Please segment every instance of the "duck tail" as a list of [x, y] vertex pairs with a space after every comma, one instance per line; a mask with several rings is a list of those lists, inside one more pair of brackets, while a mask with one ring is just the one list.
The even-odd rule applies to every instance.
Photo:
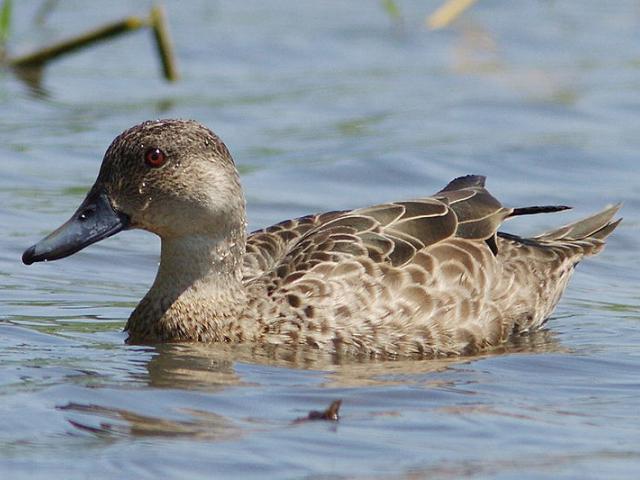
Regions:
[[562, 211], [571, 209], [572, 207], [560, 205], [550, 205], [548, 206], [535, 206], [515, 208], [514, 207], [513, 211], [506, 217], [509, 218], [517, 216], [534, 214], [545, 213], [549, 213]]
[[604, 242], [620, 223], [623, 218], [613, 219], [623, 204], [619, 203], [608, 207], [597, 213], [588, 217], [559, 228], [544, 233], [535, 237], [534, 240], [544, 242], [578, 242], [582, 245], [584, 254], [589, 255], [598, 253], [604, 246]]

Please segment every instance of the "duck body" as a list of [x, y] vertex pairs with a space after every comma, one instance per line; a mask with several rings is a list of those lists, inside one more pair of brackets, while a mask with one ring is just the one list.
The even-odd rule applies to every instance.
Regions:
[[151, 289], [132, 313], [126, 325], [130, 343], [188, 341], [211, 342], [244, 342], [275, 345], [307, 346], [337, 353], [376, 356], [430, 356], [466, 354], [500, 345], [513, 334], [539, 328], [552, 313], [578, 261], [602, 250], [606, 238], [620, 222], [612, 220], [619, 206], [610, 207], [591, 217], [533, 238], [522, 238], [497, 231], [504, 220], [517, 215], [561, 210], [567, 207], [532, 207], [516, 209], [503, 207], [485, 188], [485, 177], [473, 175], [457, 178], [433, 196], [411, 201], [390, 203], [355, 210], [323, 213], [286, 221], [247, 235], [243, 194], [232, 158], [220, 139], [196, 121], [163, 120], [136, 125], [116, 138], [108, 149], [96, 183], [74, 216], [62, 227], [24, 253], [24, 263], [63, 257], [124, 228], [145, 228], [162, 238], [160, 268]]

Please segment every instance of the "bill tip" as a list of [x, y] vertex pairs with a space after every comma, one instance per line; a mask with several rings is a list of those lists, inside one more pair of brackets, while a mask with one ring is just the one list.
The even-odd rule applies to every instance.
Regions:
[[35, 245], [34, 245], [25, 250], [22, 256], [22, 262], [26, 265], [31, 265], [35, 260], [34, 261], [35, 251]]

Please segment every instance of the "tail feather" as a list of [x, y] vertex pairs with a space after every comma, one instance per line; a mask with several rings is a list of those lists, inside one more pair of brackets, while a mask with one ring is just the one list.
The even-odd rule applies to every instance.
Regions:
[[590, 238], [594, 238], [600, 240], [605, 240], [613, 231], [619, 225], [622, 220], [622, 218], [617, 219], [617, 220], [610, 222], [602, 228], [589, 236]]
[[535, 206], [515, 208], [513, 210], [508, 216], [507, 218], [523, 215], [537, 214], [542, 213], [549, 213], [562, 211], [571, 209], [572, 207], [561, 205], [551, 205], [547, 206]]
[[611, 220], [621, 207], [620, 202], [607, 208], [591, 216], [562, 227], [544, 233], [538, 236], [534, 237], [536, 240], [547, 241], [565, 240], [570, 241], [575, 241], [590, 238], [603, 240], [607, 238], [622, 220]]

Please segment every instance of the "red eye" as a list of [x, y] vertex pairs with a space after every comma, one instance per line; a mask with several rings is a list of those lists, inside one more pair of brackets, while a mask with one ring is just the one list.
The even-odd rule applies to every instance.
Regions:
[[146, 151], [145, 156], [145, 163], [149, 166], [155, 168], [160, 167], [166, 163], [166, 156], [164, 152], [158, 148], [151, 148]]

